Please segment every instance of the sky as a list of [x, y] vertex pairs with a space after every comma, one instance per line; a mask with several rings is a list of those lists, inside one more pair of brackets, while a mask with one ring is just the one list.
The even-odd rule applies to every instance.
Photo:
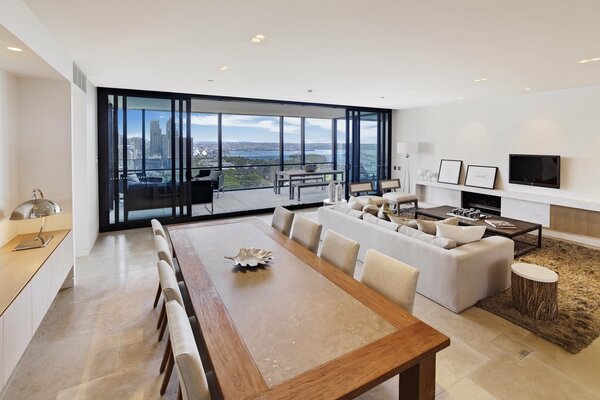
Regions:
[[[271, 143], [279, 141], [279, 117], [243, 115], [233, 115], [223, 114], [222, 118], [223, 128], [223, 141], [232, 142], [257, 142]], [[217, 141], [217, 114], [203, 114], [193, 113], [191, 120], [191, 131], [194, 141]], [[305, 122], [305, 143], [326, 143], [331, 141], [331, 119], [323, 119], [307, 118]], [[284, 122], [284, 141], [291, 143], [300, 143], [300, 118], [285, 117]], [[138, 110], [131, 110], [127, 112], [128, 122], [128, 137], [142, 136], [142, 112]], [[146, 136], [149, 140], [150, 126], [150, 121], [159, 119], [162, 134], [166, 133], [165, 125], [171, 116], [170, 112], [152, 111], [146, 111]], [[361, 133], [362, 143], [376, 143], [376, 122], [365, 121], [361, 127]], [[341, 121], [342, 125], [339, 130], [345, 131], [345, 121]], [[120, 111], [120, 119], [123, 113]]]

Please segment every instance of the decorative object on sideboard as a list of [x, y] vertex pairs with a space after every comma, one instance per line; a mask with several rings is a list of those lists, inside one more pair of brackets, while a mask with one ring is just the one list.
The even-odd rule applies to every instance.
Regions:
[[446, 215], [453, 216], [458, 216], [459, 218], [463, 218], [468, 220], [475, 221], [486, 218], [488, 215], [481, 213], [481, 210], [472, 208], [455, 208], [450, 212]]
[[414, 153], [418, 153], [418, 149], [419, 145], [415, 142], [397, 142], [397, 153], [405, 156], [404, 168], [401, 169], [401, 174], [400, 178], [401, 184], [401, 190], [406, 193], [410, 193], [411, 189], [410, 180], [410, 154]]
[[318, 167], [317, 166], [316, 164], [305, 164], [303, 168], [305, 172], [316, 172]]
[[445, 183], [457, 185], [459, 184], [460, 175], [462, 168], [462, 160], [457, 160], [443, 159], [440, 161], [439, 174], [436, 182]]
[[465, 186], [477, 187], [479, 188], [494, 189], [497, 175], [497, 167], [487, 166], [471, 165], [467, 165], [467, 171], [465, 181]]
[[62, 212], [58, 203], [44, 198], [42, 191], [39, 189], [33, 189], [32, 194], [32, 199], [22, 203], [14, 209], [9, 220], [21, 220], [42, 218], [41, 227], [36, 237], [32, 239], [25, 240], [18, 244], [14, 251], [38, 248], [44, 248], [52, 239], [54, 235], [44, 235], [42, 234], [45, 224], [45, 218], [47, 217]]
[[343, 187], [341, 183], [337, 182], [335, 186], [335, 201], [337, 202], [341, 202], [343, 198], [343, 191], [344, 191]]

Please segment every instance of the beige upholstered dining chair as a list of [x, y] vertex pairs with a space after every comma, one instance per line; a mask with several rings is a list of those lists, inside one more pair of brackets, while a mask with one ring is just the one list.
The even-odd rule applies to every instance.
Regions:
[[411, 313], [413, 309], [416, 290], [419, 274], [418, 270], [400, 261], [383, 254], [372, 249], [368, 249], [365, 255], [363, 273], [360, 281], [367, 286], [381, 294]]
[[320, 254], [321, 258], [353, 277], [360, 245], [359, 243], [348, 238], [332, 230], [327, 230], [324, 236], [323, 243]]
[[[193, 313], [193, 309], [183, 282], [177, 282], [175, 275], [173, 271], [166, 261], [161, 260], [157, 263], [157, 267], [163, 292], [164, 299], [162, 319], [163, 328], [159, 337], [160, 340], [168, 323], [168, 316], [166, 312], [166, 306], [169, 302], [174, 301], [181, 305], [184, 309], [188, 318], [188, 322], [192, 328], [193, 335], [204, 366], [207, 372], [211, 369], [211, 365], [206, 352], [206, 346], [199, 331], [198, 323]], [[166, 372], [161, 387], [161, 396], [166, 391], [172, 372], [174, 362], [171, 358], [172, 344], [171, 338], [169, 337], [160, 367], [160, 373]]]
[[184, 309], [177, 301], [171, 301], [166, 304], [172, 352], [172, 355], [180, 384], [178, 398], [185, 400], [210, 400], [211, 396], [210, 391], [200, 356], [188, 318]]
[[294, 217], [294, 213], [280, 206], [277, 206], [274, 211], [271, 226], [280, 232], [289, 237]]
[[304, 217], [297, 215], [294, 220], [290, 235], [290, 238], [308, 249], [314, 253], [317, 253], [322, 229], [322, 225], [314, 222]]
[[[151, 222], [152, 227], [153, 237], [161, 236], [167, 241], [171, 256], [173, 254], [172, 245], [168, 236], [161, 223], [157, 219], [152, 219]], [[160, 299], [162, 292], [161, 287], [159, 282], [153, 305], [154, 308], [156, 308]], [[155, 244], [157, 248], [159, 252], [158, 245], [155, 238]]]

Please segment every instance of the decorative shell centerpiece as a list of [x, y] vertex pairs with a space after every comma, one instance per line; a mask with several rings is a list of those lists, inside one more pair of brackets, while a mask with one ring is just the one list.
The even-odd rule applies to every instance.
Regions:
[[272, 251], [263, 249], [255, 248], [240, 248], [239, 253], [235, 256], [225, 256], [226, 260], [227, 259], [233, 260], [234, 265], [244, 267], [255, 267], [261, 264], [265, 264], [272, 260]]

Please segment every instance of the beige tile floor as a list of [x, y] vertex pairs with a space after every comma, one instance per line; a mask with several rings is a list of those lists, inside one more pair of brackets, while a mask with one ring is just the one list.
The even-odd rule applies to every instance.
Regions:
[[[158, 343], [155, 327], [158, 312], [151, 307], [157, 283], [152, 236], [149, 228], [100, 235], [90, 256], [77, 259], [77, 287], [60, 292], [28, 348], [11, 380], [1, 395], [0, 400], [10, 400], [157, 399], [161, 378], [158, 369], [165, 343]], [[414, 315], [451, 337], [451, 346], [438, 354], [436, 399], [600, 399], [600, 339], [577, 355], [573, 355], [492, 314], [475, 307], [457, 315], [417, 294]], [[397, 379], [393, 379], [360, 397], [366, 399], [397, 399]], [[174, 376], [164, 399], [176, 399], [177, 381]], [[316, 213], [310, 210], [306, 215], [313, 219]], [[358, 262], [357, 277], [363, 268]], [[261, 216], [266, 222], [271, 216]]]

